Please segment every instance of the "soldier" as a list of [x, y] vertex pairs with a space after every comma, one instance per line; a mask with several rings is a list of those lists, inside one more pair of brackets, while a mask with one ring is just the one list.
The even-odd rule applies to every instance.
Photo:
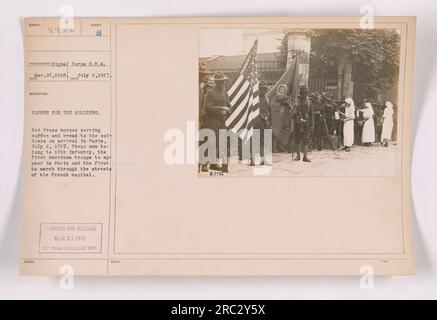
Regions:
[[290, 98], [287, 94], [286, 86], [279, 86], [277, 91], [277, 95], [271, 100], [274, 100], [270, 103], [271, 117], [271, 122], [273, 137], [273, 152], [277, 152], [284, 151], [288, 148], [290, 148], [291, 139], [294, 129], [293, 113], [293, 109], [290, 103]]
[[367, 99], [363, 99], [362, 104], [356, 106], [356, 110], [354, 124], [354, 143], [360, 145], [362, 145], [362, 138], [363, 128], [365, 120], [363, 116], [363, 111], [365, 107], [364, 107], [367, 102]]
[[[214, 74], [213, 79], [216, 85], [206, 93], [204, 100], [204, 109], [205, 113], [204, 118], [204, 127], [214, 131], [216, 140], [216, 151], [217, 159], [213, 159], [213, 161], [210, 165], [210, 169], [224, 172], [228, 172], [228, 167], [227, 160], [223, 154], [220, 154], [219, 145], [219, 129], [226, 129], [225, 122], [231, 112], [231, 106], [227, 95], [225, 83], [229, 78], [225, 76], [223, 72], [219, 71]], [[202, 172], [209, 171], [206, 165], [202, 167]], [[223, 164], [220, 166], [218, 159], [222, 160]]]
[[[271, 129], [271, 107], [268, 99], [266, 95], [268, 91], [268, 87], [264, 81], [260, 81], [259, 88], [259, 114], [254, 120], [254, 129], [260, 130], [260, 152], [261, 160], [260, 165], [264, 165], [264, 129]], [[252, 156], [251, 164], [253, 164], [253, 158]]]
[[335, 123], [334, 106], [335, 102], [333, 100], [332, 96], [326, 93], [322, 93], [323, 99], [323, 106], [324, 116], [328, 130], [328, 135], [333, 135], [333, 134], [336, 129], [334, 123]]
[[325, 136], [324, 117], [324, 107], [322, 95], [315, 92], [314, 99], [310, 101], [313, 102], [314, 123], [313, 140], [314, 146], [317, 150], [321, 151], [323, 146], [323, 137]]
[[[310, 133], [309, 135], [308, 150], [311, 152], [314, 146], [313, 145], [315, 142], [316, 116], [314, 116], [315, 120], [313, 128]], [[313, 108], [313, 109], [314, 114], [317, 110], [317, 93], [309, 93], [308, 96], [308, 98]]]
[[199, 66], [199, 107], [202, 115], [204, 100], [204, 98], [206, 94], [213, 85], [214, 87], [214, 82], [210, 79], [212, 74], [206, 67], [204, 63], [200, 63]]
[[[204, 104], [205, 97], [211, 88], [215, 86], [215, 82], [210, 79], [212, 74], [207, 68], [204, 63], [200, 63], [199, 66], [199, 129], [204, 129], [204, 119], [205, 115]], [[199, 167], [201, 171], [208, 171], [207, 165], [202, 163]], [[199, 145], [203, 144], [199, 140]]]
[[343, 114], [345, 113], [346, 104], [345, 99], [346, 99], [343, 95], [337, 105], [336, 109], [337, 119], [337, 133], [339, 138], [339, 142], [342, 146], [343, 144], [343, 123], [342, 119], [344, 118]]
[[307, 156], [309, 139], [312, 130], [314, 130], [314, 115], [311, 103], [308, 97], [308, 90], [306, 86], [302, 85], [299, 89], [299, 95], [296, 108], [296, 112], [294, 117], [295, 121], [295, 130], [296, 146], [297, 155], [294, 160], [299, 161], [300, 159], [301, 148], [304, 154], [303, 159], [304, 162], [311, 162]]
[[215, 82], [212, 80], [207, 80], [206, 82], [202, 83], [202, 85], [200, 89], [199, 99], [200, 113], [199, 122], [200, 120], [200, 126], [198, 127], [202, 128], [205, 114], [204, 103], [206, 95], [208, 94], [210, 90], [215, 87]]

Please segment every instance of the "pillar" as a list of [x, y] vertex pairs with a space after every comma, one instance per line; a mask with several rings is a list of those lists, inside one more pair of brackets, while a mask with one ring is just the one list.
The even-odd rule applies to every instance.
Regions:
[[290, 64], [293, 56], [298, 52], [300, 56], [300, 62], [298, 67], [299, 79], [299, 86], [304, 85], [308, 86], [309, 74], [309, 63], [310, 57], [311, 43], [312, 31], [305, 29], [291, 29], [285, 32], [288, 40], [287, 47], [287, 68]]

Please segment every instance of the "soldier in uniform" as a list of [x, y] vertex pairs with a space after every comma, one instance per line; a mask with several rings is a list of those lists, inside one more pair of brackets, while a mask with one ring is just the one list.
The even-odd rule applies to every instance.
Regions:
[[[271, 129], [271, 107], [268, 99], [266, 95], [268, 91], [268, 87], [264, 81], [260, 81], [259, 88], [259, 115], [254, 119], [254, 123], [253, 125], [254, 129], [258, 129], [260, 132], [260, 152], [261, 160], [260, 165], [264, 165], [264, 129]], [[250, 163], [253, 164], [253, 156]]]
[[333, 135], [333, 134], [336, 129], [334, 123], [335, 123], [334, 106], [335, 101], [334, 103], [332, 96], [326, 93], [322, 93], [323, 99], [323, 108], [324, 116], [329, 135]]
[[210, 88], [214, 86], [214, 82], [210, 79], [212, 74], [206, 67], [204, 63], [200, 63], [199, 66], [199, 106], [201, 113], [200, 113], [202, 116], [204, 101], [204, 97], [205, 99], [206, 94], [210, 89]]
[[339, 140], [339, 142], [342, 146], [343, 142], [343, 124], [342, 120], [344, 117], [343, 115], [345, 112], [346, 105], [345, 100], [346, 99], [343, 95], [337, 105], [336, 112], [338, 116], [337, 123], [337, 129]]
[[[204, 119], [205, 115], [204, 104], [205, 97], [211, 88], [215, 86], [215, 82], [210, 79], [212, 74], [206, 67], [204, 63], [200, 63], [199, 66], [199, 129], [204, 129]], [[207, 164], [201, 164], [199, 168], [202, 171], [208, 171]], [[199, 141], [200, 146], [202, 142]]]
[[286, 86], [282, 87], [280, 86], [277, 91], [277, 95], [273, 98], [270, 104], [271, 114], [271, 122], [273, 137], [273, 152], [279, 152], [286, 151], [290, 144], [291, 136], [293, 132], [294, 124], [292, 117], [292, 112], [293, 110], [289, 102], [289, 96], [287, 95]]
[[295, 130], [296, 148], [297, 155], [294, 160], [298, 161], [301, 159], [300, 156], [301, 148], [303, 152], [303, 162], [311, 162], [308, 158], [307, 154], [310, 135], [312, 130], [314, 130], [314, 115], [311, 103], [308, 97], [308, 90], [306, 86], [302, 85], [299, 89], [299, 95], [298, 99], [294, 118], [295, 122]]
[[[228, 172], [228, 167], [227, 160], [223, 154], [220, 154], [219, 147], [219, 129], [226, 129], [225, 122], [231, 112], [231, 106], [227, 95], [225, 83], [229, 78], [225, 76], [223, 72], [219, 71], [214, 74], [213, 79], [215, 83], [214, 87], [206, 93], [204, 100], [204, 112], [205, 110], [203, 126], [214, 131], [216, 140], [216, 151], [217, 159], [213, 159], [213, 161], [210, 165], [210, 169], [224, 172]], [[203, 172], [208, 170], [206, 165], [201, 167]], [[219, 158], [223, 162], [221, 166], [218, 162]]]
[[354, 122], [354, 143], [360, 145], [362, 145], [362, 136], [364, 124], [364, 119], [363, 114], [364, 106], [367, 102], [367, 99], [363, 99], [362, 104], [356, 106], [356, 112]]
[[321, 94], [315, 93], [314, 98], [311, 102], [313, 103], [314, 123], [313, 139], [313, 143], [314, 143], [313, 147], [320, 151], [323, 146], [323, 138], [325, 134], [324, 119], [324, 103], [323, 98]]

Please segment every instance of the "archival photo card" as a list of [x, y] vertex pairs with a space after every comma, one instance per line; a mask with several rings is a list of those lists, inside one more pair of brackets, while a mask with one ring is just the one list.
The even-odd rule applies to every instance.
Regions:
[[415, 28], [415, 17], [283, 17], [135, 18], [81, 18], [67, 19], [31, 17], [24, 20], [24, 116], [21, 275], [58, 275], [67, 272], [90, 276], [244, 276], [339, 275], [409, 275], [414, 274], [411, 223], [411, 146], [412, 94]]

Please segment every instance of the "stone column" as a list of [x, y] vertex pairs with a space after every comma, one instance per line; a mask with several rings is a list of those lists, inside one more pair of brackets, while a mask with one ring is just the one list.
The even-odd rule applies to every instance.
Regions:
[[347, 56], [344, 62], [344, 69], [343, 90], [343, 95], [348, 98], [348, 97], [353, 98], [353, 94], [354, 84], [352, 75], [353, 71], [353, 62], [351, 57]]
[[312, 31], [307, 29], [291, 29], [286, 31], [286, 35], [288, 40], [287, 46], [287, 68], [290, 64], [293, 56], [298, 52], [300, 56], [300, 62], [298, 67], [299, 77], [299, 86], [304, 85], [308, 86], [309, 74], [309, 64], [310, 56]]
[[337, 72], [337, 99], [339, 99], [342, 97], [343, 93], [343, 85], [344, 67], [344, 55], [342, 55], [338, 57]]
[[337, 99], [343, 96], [346, 98], [352, 98], [353, 96], [354, 83], [353, 80], [353, 58], [347, 54], [343, 54], [338, 57], [337, 74], [337, 87], [338, 85], [337, 94]]

